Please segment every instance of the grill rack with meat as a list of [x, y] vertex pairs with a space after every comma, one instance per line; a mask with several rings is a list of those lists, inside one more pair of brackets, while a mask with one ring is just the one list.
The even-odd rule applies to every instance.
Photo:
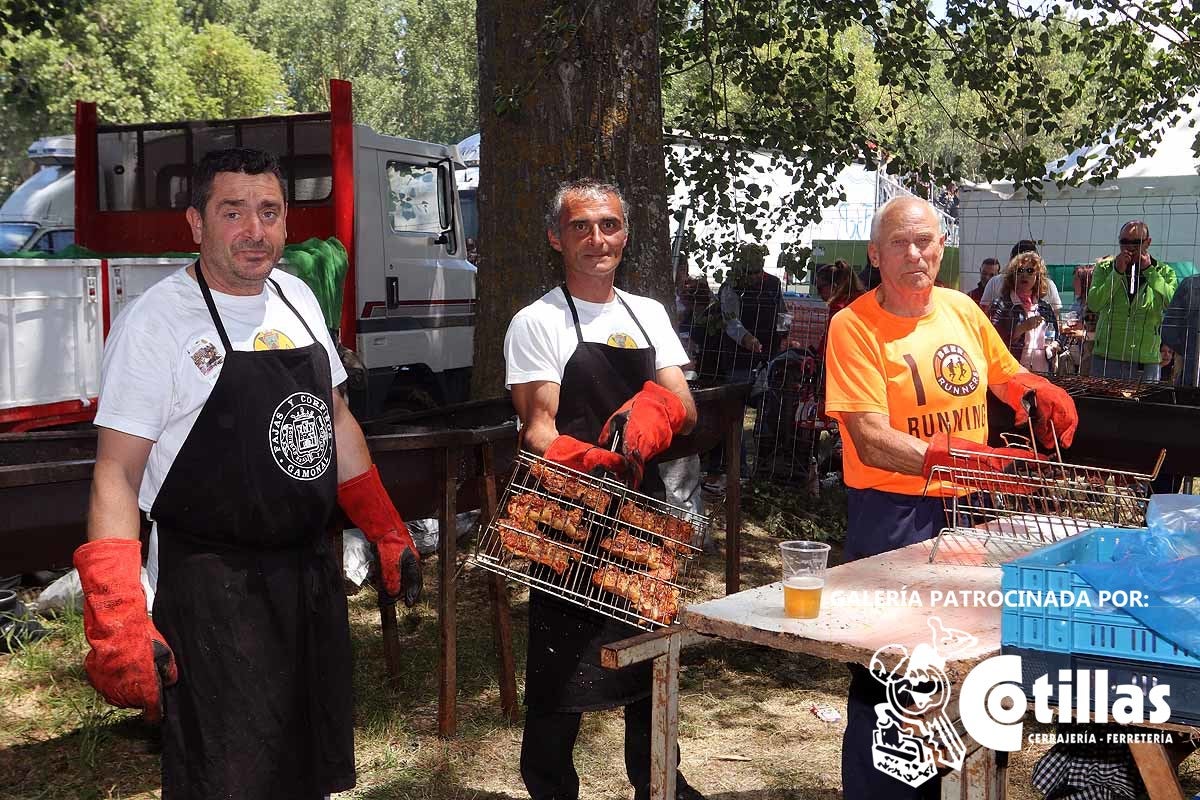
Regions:
[[[690, 569], [699, 549], [696, 545], [709, 527], [707, 518], [633, 491], [616, 481], [581, 473], [524, 452], [518, 454], [512, 476], [501, 497], [492, 519], [483, 530], [471, 559], [472, 564], [601, 614], [640, 627], [656, 627], [672, 623], [685, 598], [695, 596], [698, 581]], [[513, 536], [514, 530], [531, 538]]]

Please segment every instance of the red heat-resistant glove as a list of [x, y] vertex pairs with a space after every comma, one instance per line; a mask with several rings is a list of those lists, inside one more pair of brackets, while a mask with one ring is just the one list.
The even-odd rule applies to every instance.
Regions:
[[420, 558], [410, 533], [383, 486], [376, 467], [373, 463], [369, 470], [338, 485], [337, 501], [351, 521], [377, 547], [385, 598], [392, 602], [402, 596], [406, 606], [411, 607], [419, 600], [422, 587]]
[[[965, 489], [1024, 494], [1035, 490], [1030, 481], [1019, 481], [1019, 472], [1033, 472], [1029, 469], [1021, 470], [1020, 465], [1036, 466], [1027, 462], [1042, 460], [1036, 453], [1028, 449], [1011, 447], [995, 448], [943, 432], [936, 435], [930, 442], [924, 458], [922, 476], [929, 479], [936, 467], [952, 468], [955, 482]], [[996, 473], [995, 480], [988, 480], [988, 473]], [[968, 455], [951, 455], [951, 449]]]
[[85, 668], [90, 681], [107, 702], [117, 707], [140, 708], [150, 722], [157, 722], [162, 717], [162, 686], [176, 683], [178, 672], [172, 651], [147, 614], [145, 595], [141, 583], [141, 543], [138, 539], [105, 538], [91, 541], [76, 549], [73, 560], [79, 576], [84, 595], [84, 631], [91, 648], [85, 660]]
[[1024, 401], [1032, 394], [1034, 401], [1034, 433], [1039, 443], [1048, 450], [1055, 447], [1055, 432], [1064, 447], [1070, 447], [1079, 421], [1075, 404], [1072, 397], [1063, 389], [1042, 376], [1031, 373], [1018, 373], [1011, 378], [1005, 386], [1005, 402], [1015, 412], [1015, 422], [1018, 426], [1026, 424], [1030, 417]]
[[622, 419], [624, 427], [619, 447], [619, 451], [628, 457], [636, 470], [639, 484], [644, 465], [669, 447], [673, 437], [682, 427], [686, 418], [686, 409], [682, 401], [672, 391], [653, 381], [646, 381], [642, 389], [611, 415], [602, 429], [599, 441], [601, 445], [607, 445], [611, 441], [614, 426]]
[[620, 477], [626, 475], [630, 466], [626, 458], [619, 453], [587, 443], [566, 435], [558, 435], [543, 454], [546, 459], [587, 474], [595, 474], [598, 470], [608, 472]]

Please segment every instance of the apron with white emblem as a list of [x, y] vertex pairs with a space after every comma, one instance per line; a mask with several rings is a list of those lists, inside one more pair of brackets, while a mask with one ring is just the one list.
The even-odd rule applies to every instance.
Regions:
[[164, 691], [163, 800], [251, 800], [316, 798], [354, 786], [350, 641], [345, 596], [325, 530], [336, 503], [337, 474], [332, 417], [332, 385], [328, 357], [319, 340], [272, 279], [269, 284], [308, 331], [314, 343], [297, 349], [234, 351], [197, 262], [196, 278], [224, 348], [224, 364], [210, 395], [168, 473], [152, 509], [159, 535], [160, 567], [153, 617], [175, 654], [180, 680]]

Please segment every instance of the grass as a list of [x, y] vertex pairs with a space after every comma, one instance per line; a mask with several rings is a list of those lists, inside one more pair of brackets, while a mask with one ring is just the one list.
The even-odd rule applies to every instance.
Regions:
[[[357, 788], [337, 797], [367, 800], [504, 800], [527, 797], [517, 771], [522, 727], [502, 721], [483, 575], [466, 566], [458, 580], [458, 736], [449, 742], [437, 738], [437, 676], [436, 559], [426, 564], [427, 601], [412, 610], [401, 609], [400, 632], [406, 670], [393, 685], [385, 678], [377, 604], [370, 588], [349, 599], [355, 662]], [[691, 783], [713, 800], [810, 800], [839, 797], [841, 723], [824, 723], [809, 711], [814, 704], [831, 705], [844, 713], [847, 674], [840, 664], [718, 639], [683, 652], [680, 684], [682, 768]], [[88, 686], [81, 666], [86, 647], [78, 614], [51, 621], [52, 635], [16, 654], [0, 657], [0, 796], [8, 800], [121, 798], [143, 800], [160, 797], [156, 735], [134, 713], [107, 708]], [[835, 495], [812, 501], [798, 491], [754, 484], [744, 493], [747, 515], [743, 538], [743, 584], [749, 586], [776, 580], [780, 539], [821, 536], [837, 544], [844, 530], [844, 502]], [[575, 755], [584, 798], [621, 800], [631, 796], [622, 761], [623, 720], [620, 711], [586, 714]], [[1011, 758], [1010, 796], [1018, 800], [1034, 800], [1028, 774], [1045, 747], [1028, 747]], [[510, 585], [519, 692], [522, 688], [528, 594]], [[702, 594], [715, 597], [724, 590], [721, 556], [702, 557]], [[1193, 760], [1184, 766], [1185, 790], [1200, 792], [1200, 769]], [[717, 541], [724, 540], [717, 513]]]

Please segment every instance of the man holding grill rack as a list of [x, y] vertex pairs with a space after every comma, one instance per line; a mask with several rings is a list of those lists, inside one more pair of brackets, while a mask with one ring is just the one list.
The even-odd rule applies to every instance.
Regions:
[[[580, 472], [608, 471], [648, 494], [663, 496], [655, 457], [667, 449], [675, 435], [693, 428], [697, 413], [681, 368], [689, 360], [664, 308], [657, 301], [614, 289], [614, 279], [628, 237], [626, 203], [616, 186], [588, 179], [561, 184], [548, 209], [546, 220], [549, 245], [562, 254], [566, 282], [516, 313], [505, 336], [506, 380], [522, 425], [522, 447]], [[526, 691], [527, 712], [521, 754], [521, 774], [532, 800], [579, 800], [579, 780], [571, 758], [583, 712], [625, 707], [625, 767], [637, 800], [648, 800], [650, 789], [651, 665], [647, 663], [613, 671], [600, 666], [600, 647], [645, 631], [533, 590], [530, 601]], [[679, 775], [677, 797], [684, 800], [703, 800]], [[624, 426], [616, 452], [609, 448], [616, 419]]]
[[[946, 522], [938, 485], [926, 487], [935, 468], [952, 466], [1003, 472], [1017, 458], [1033, 457], [1028, 449], [987, 447], [986, 395], [989, 390], [1015, 410], [1018, 426], [1029, 421], [1031, 399], [1035, 435], [1042, 447], [1070, 446], [1078, 420], [1073, 401], [1061, 388], [1021, 368], [978, 305], [967, 294], [935, 287], [946, 238], [933, 207], [918, 197], [897, 197], [884, 204], [874, 215], [868, 253], [881, 272], [880, 287], [865, 294], [832, 318], [828, 335], [826, 409], [844, 429], [844, 473], [848, 497], [847, 561], [872, 556], [934, 537]], [[848, 717], [842, 752], [843, 793], [847, 800], [938, 797], [941, 791], [936, 779], [914, 788], [875, 768], [871, 754], [877, 704], [886, 702], [884, 680], [860, 665], [851, 665]]]

